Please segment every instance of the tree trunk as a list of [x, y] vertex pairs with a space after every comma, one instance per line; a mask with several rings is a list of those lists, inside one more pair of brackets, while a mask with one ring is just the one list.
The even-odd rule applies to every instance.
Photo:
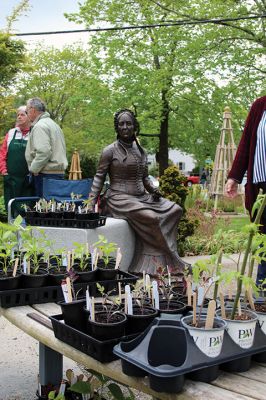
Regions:
[[159, 149], [158, 155], [159, 171], [159, 175], [161, 176], [164, 172], [164, 171], [168, 166], [168, 133], [169, 117], [169, 113], [170, 111], [168, 102], [166, 98], [166, 93], [164, 90], [162, 93], [162, 102], [163, 108], [162, 113], [162, 117], [160, 125]]

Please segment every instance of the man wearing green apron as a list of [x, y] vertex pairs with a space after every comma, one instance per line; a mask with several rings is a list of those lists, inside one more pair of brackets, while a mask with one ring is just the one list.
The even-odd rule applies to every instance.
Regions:
[[[26, 106], [22, 106], [18, 108], [17, 113], [16, 127], [10, 130], [6, 135], [0, 150], [0, 171], [4, 178], [4, 197], [6, 210], [10, 199], [17, 197], [29, 197], [34, 195], [33, 189], [31, 184], [29, 181], [29, 172], [25, 156], [25, 151], [29, 135], [31, 123], [26, 113]], [[12, 208], [14, 217], [21, 212], [21, 204], [17, 203]]]

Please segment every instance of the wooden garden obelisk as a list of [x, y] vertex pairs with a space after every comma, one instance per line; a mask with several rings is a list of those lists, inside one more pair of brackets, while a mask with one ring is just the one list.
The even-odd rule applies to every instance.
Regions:
[[214, 209], [217, 209], [218, 202], [218, 198], [224, 196], [225, 185], [230, 168], [231, 170], [232, 163], [234, 159], [236, 151], [236, 146], [234, 141], [232, 124], [231, 119], [232, 114], [229, 107], [225, 107], [223, 115], [223, 126], [222, 126], [219, 144], [217, 146], [210, 186], [209, 193], [214, 199]]
[[69, 174], [69, 180], [77, 180], [82, 179], [82, 173], [80, 165], [80, 161], [79, 154], [77, 150], [75, 150], [72, 156], [70, 169]]

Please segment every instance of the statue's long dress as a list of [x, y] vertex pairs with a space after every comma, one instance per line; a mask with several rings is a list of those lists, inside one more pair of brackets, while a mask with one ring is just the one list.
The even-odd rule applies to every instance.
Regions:
[[109, 174], [110, 182], [110, 186], [105, 193], [102, 200], [105, 204], [105, 214], [117, 218], [126, 219], [135, 232], [136, 236], [136, 247], [134, 256], [131, 264], [129, 270], [135, 272], [140, 272], [145, 271], [153, 275], [158, 267], [166, 267], [166, 265], [173, 268], [178, 272], [183, 270], [186, 264], [178, 257], [176, 241], [177, 227], [182, 214], [182, 208], [176, 204], [164, 198], [155, 201], [152, 194], [156, 189], [148, 178], [147, 157], [143, 149], [134, 142], [130, 145], [117, 141], [103, 149], [96, 174], [94, 178], [90, 197], [95, 203], [101, 191], [107, 174]]

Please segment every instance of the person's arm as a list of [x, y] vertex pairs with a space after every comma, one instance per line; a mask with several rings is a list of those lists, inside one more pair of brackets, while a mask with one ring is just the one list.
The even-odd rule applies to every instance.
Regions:
[[106, 148], [102, 152], [98, 166], [97, 171], [94, 177], [92, 186], [91, 191], [89, 195], [89, 199], [91, 200], [91, 206], [93, 207], [97, 202], [99, 196], [103, 187], [106, 177], [106, 176], [109, 171], [109, 167], [111, 163], [112, 159], [112, 151], [110, 148]]
[[8, 148], [7, 144], [8, 138], [8, 132], [5, 137], [2, 145], [0, 149], [0, 172], [2, 175], [6, 175], [8, 174], [7, 167], [7, 156]]
[[52, 154], [51, 141], [48, 129], [44, 129], [43, 127], [37, 127], [32, 132], [32, 141], [35, 153], [35, 155], [29, 167], [29, 171], [34, 174], [38, 174], [47, 164], [50, 159]]

